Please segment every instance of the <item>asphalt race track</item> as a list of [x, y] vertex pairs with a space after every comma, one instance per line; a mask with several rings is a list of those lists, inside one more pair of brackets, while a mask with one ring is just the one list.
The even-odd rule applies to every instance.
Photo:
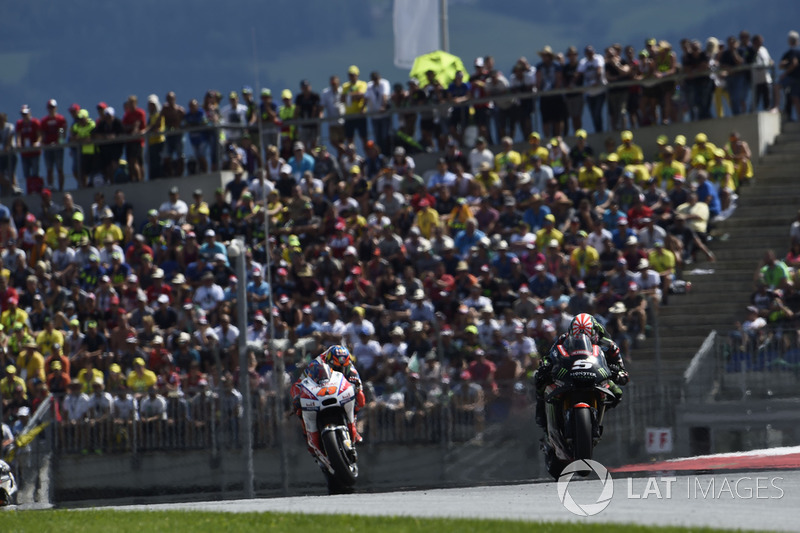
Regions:
[[[326, 496], [318, 496], [115, 507], [120, 510], [196, 510], [230, 512], [286, 512], [331, 514], [394, 515], [424, 517], [465, 517], [524, 520], [529, 521], [578, 521], [628, 523], [646, 525], [706, 526], [719, 528], [786, 531], [800, 531], [800, 470], [763, 470], [709, 475], [690, 475], [675, 472], [653, 473], [651, 477], [625, 477], [621, 474], [613, 474], [613, 494], [607, 507], [594, 516], [582, 517], [572, 514], [560, 502], [556, 482], [544, 481], [526, 484], [449, 489]], [[604, 487], [597, 476], [592, 475], [583, 480], [575, 479], [567, 485], [567, 496], [580, 506], [596, 503]]]

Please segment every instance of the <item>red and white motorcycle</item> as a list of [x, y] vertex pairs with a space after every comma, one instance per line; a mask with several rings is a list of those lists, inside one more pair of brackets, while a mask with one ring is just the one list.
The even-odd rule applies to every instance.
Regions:
[[13, 474], [9, 465], [4, 461], [0, 459], [0, 507], [16, 504], [16, 497], [18, 488]]
[[357, 454], [350, 430], [355, 421], [354, 413], [356, 394], [355, 388], [342, 373], [332, 370], [329, 380], [318, 383], [306, 376], [300, 383], [300, 405], [307, 433], [319, 431], [322, 449], [314, 447], [318, 463], [328, 480], [329, 488], [334, 492], [349, 489], [354, 485], [358, 476]]

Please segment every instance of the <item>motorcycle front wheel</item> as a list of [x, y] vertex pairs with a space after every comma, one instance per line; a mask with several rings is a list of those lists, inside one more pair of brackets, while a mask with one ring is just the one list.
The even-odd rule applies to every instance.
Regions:
[[591, 411], [587, 408], [577, 408], [573, 410], [573, 418], [575, 426], [574, 431], [574, 437], [573, 446], [575, 459], [591, 459], [593, 452], [593, 439]]
[[323, 433], [322, 440], [326, 455], [334, 470], [333, 476], [338, 485], [345, 487], [351, 487], [355, 484], [357, 477], [357, 469], [356, 465], [351, 463], [345, 450], [343, 440], [337, 431], [328, 431]]

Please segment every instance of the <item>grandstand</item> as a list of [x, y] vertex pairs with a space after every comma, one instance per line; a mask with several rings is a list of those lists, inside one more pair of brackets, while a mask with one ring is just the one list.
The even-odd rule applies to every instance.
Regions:
[[[262, 472], [274, 475], [309, 474], [294, 422], [286, 423], [287, 403], [278, 394], [324, 346], [341, 342], [351, 346], [365, 381], [369, 403], [358, 421], [366, 442], [367, 466], [385, 453], [400, 457], [416, 445], [425, 461], [448, 466], [426, 478], [428, 483], [494, 479], [540, 471], [529, 447], [539, 436], [530, 419], [530, 380], [539, 360], [572, 318], [571, 306], [583, 305], [605, 323], [625, 349], [633, 379], [624, 402], [605, 426], [618, 445], [601, 453], [610, 465], [649, 455], [642, 441], [648, 427], [677, 427], [687, 391], [724, 389], [718, 353], [701, 347], [714, 329], [722, 339], [748, 300], [758, 256], [769, 246], [785, 254], [786, 228], [795, 210], [791, 173], [799, 134], [790, 126], [780, 137], [780, 114], [766, 113], [641, 128], [623, 134], [585, 133], [547, 138], [532, 134], [521, 142], [495, 135], [473, 178], [462, 173], [478, 133], [497, 134], [492, 123], [465, 129], [453, 115], [425, 151], [402, 135], [379, 144], [361, 137], [363, 152], [348, 144], [331, 145], [332, 156], [292, 137], [311, 123], [330, 135], [335, 116], [312, 122], [285, 117], [275, 148], [260, 145], [264, 130], [221, 122], [211, 127], [210, 171], [175, 178], [153, 175], [158, 153], [147, 140], [150, 181], [130, 184], [126, 175], [96, 173], [94, 187], [55, 194], [34, 178], [25, 184], [31, 194], [4, 199], [16, 229], [2, 226], [9, 285], [2, 290], [6, 347], [0, 368], [5, 414], [18, 438], [51, 417], [51, 429], [28, 445], [29, 487], [53, 474], [59, 500], [90, 492], [124, 493], [128, 480], [116, 475], [124, 459], [136, 480], [130, 491], [232, 490], [244, 443], [252, 437]], [[656, 287], [633, 267], [658, 245], [627, 244], [623, 218], [636, 225], [638, 202], [667, 140], [706, 139], [722, 147], [733, 129], [752, 147], [755, 177], [739, 187], [735, 210], [710, 230], [687, 231], [712, 249], [716, 263], [697, 256], [678, 271], [672, 286], [692, 288], [659, 304]], [[597, 257], [603, 273], [572, 253], [601, 224], [623, 235]], [[603, 188], [574, 180], [580, 173], [613, 177], [623, 210], [601, 207]], [[253, 396], [243, 399], [237, 350], [238, 325], [249, 341], [247, 374], [254, 385]], [[585, 141], [593, 149], [600, 171], [570, 167], [570, 149]], [[373, 486], [408, 482], [410, 473], [377, 466]], [[695, 206], [688, 200], [666, 202], [660, 221], [669, 229], [677, 211]], [[229, 257], [227, 244], [244, 234], [248, 258]], [[237, 285], [245, 285], [252, 303], [243, 315], [237, 308]], [[705, 373], [688, 384], [683, 373], [694, 356]], [[254, 412], [253, 434], [247, 436], [242, 412]], [[433, 107], [403, 108], [397, 115], [419, 111], [424, 122]], [[190, 474], [201, 462], [205, 478], [192, 486]], [[688, 171], [690, 185], [703, 186], [705, 174]], [[165, 468], [169, 454], [181, 454], [181, 463]], [[279, 485], [274, 477], [260, 483], [263, 491]], [[130, 208], [112, 204], [119, 191]], [[120, 141], [95, 139], [101, 149]], [[710, 153], [724, 164], [735, 156]], [[480, 97], [470, 102], [479, 107], [493, 100]], [[679, 188], [668, 178], [655, 186]], [[506, 95], [493, 99], [503, 104], [517, 97]], [[735, 374], [735, 359], [722, 366]], [[616, 146], [632, 139], [639, 148]], [[245, 259], [244, 277], [234, 274]], [[535, 210], [541, 201], [552, 214]], [[119, 404], [126, 416], [106, 407]]]

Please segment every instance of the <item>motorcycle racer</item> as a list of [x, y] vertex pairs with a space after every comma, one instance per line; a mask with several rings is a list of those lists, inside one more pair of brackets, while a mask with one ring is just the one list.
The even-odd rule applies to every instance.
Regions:
[[304, 436], [306, 437], [309, 451], [314, 458], [317, 452], [321, 453], [322, 448], [319, 431], [307, 432], [301, 410], [300, 397], [302, 392], [300, 385], [305, 378], [308, 378], [320, 385], [330, 380], [331, 374], [331, 368], [326, 364], [318, 359], [314, 359], [308, 364], [299, 378], [292, 386], [290, 392], [295, 413], [300, 419]]
[[612, 373], [609, 388], [616, 398], [615, 406], [622, 399], [622, 390], [620, 386], [628, 383], [629, 377], [625, 369], [619, 346], [608, 336], [604, 327], [591, 315], [587, 313], [580, 313], [574, 317], [570, 323], [568, 331], [558, 337], [546, 356], [542, 360], [539, 368], [534, 375], [534, 382], [536, 393], [536, 400], [535, 417], [537, 425], [546, 430], [547, 422], [545, 408], [544, 393], [545, 389], [551, 382], [551, 372], [554, 360], [558, 355], [558, 345], [562, 346], [569, 340], [585, 334], [591, 339], [592, 343], [598, 345], [604, 353], [609, 369]]
[[[300, 402], [300, 398], [302, 391], [300, 385], [306, 377], [319, 384], [330, 379], [332, 370], [340, 371], [356, 390], [355, 410], [356, 414], [365, 403], [365, 399], [359, 374], [351, 362], [350, 352], [344, 346], [334, 345], [308, 363], [302, 374], [292, 386], [290, 392], [295, 413], [300, 419], [302, 426], [303, 433], [308, 443], [310, 453], [314, 456], [322, 449], [319, 431], [307, 432], [303, 418]], [[357, 431], [355, 421], [347, 425], [352, 439], [356, 444], [363, 440]]]
[[[348, 381], [353, 385], [356, 391], [355, 410], [356, 415], [365, 404], [365, 397], [362, 382], [359, 374], [352, 362], [352, 357], [348, 349], [341, 345], [332, 345], [316, 359], [322, 360], [333, 369], [343, 374]], [[352, 440], [357, 443], [364, 441], [358, 433], [355, 421], [348, 426], [350, 431]]]

